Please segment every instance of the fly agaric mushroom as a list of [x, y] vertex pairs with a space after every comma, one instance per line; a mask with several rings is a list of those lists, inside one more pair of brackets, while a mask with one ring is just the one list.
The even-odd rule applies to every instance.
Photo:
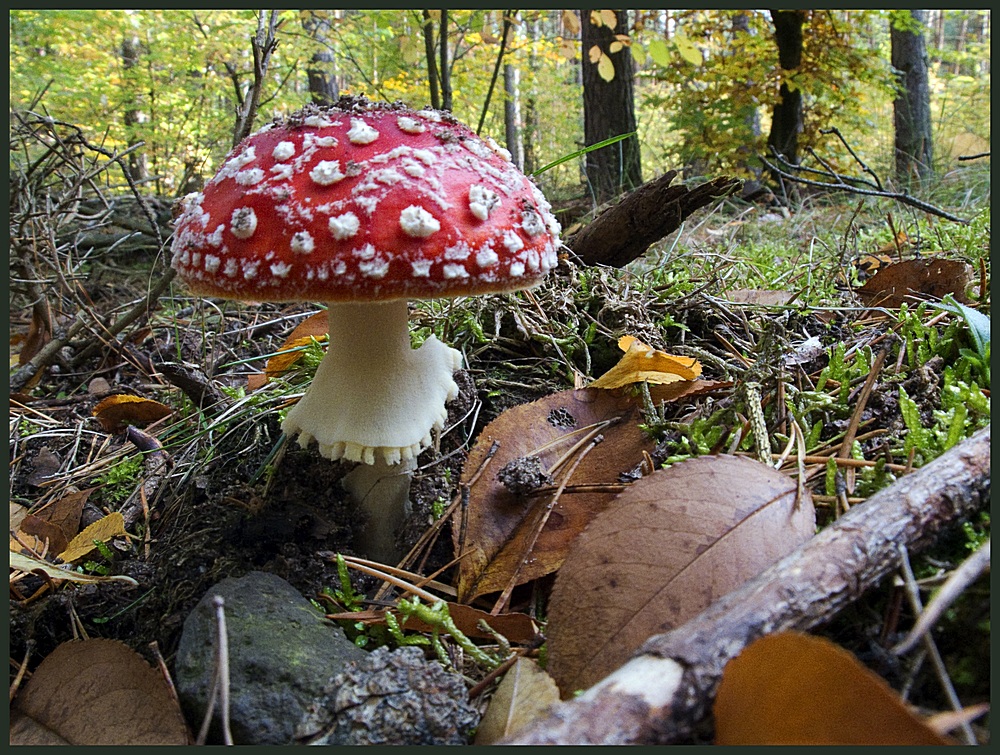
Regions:
[[225, 298], [264, 301], [319, 301], [328, 304], [329, 348], [306, 394], [289, 412], [281, 428], [306, 448], [313, 439], [324, 457], [390, 465], [413, 461], [446, 419], [445, 402], [458, 394], [452, 375], [462, 364], [461, 354], [431, 336], [416, 350], [410, 349], [407, 300], [506, 292], [535, 286], [556, 265], [559, 226], [541, 192], [491, 139], [482, 140], [447, 112], [409, 109], [401, 104], [379, 104], [348, 96], [329, 108], [309, 107], [287, 118], [276, 119], [238, 145], [202, 191], [184, 197], [175, 231], [172, 264], [194, 293]]

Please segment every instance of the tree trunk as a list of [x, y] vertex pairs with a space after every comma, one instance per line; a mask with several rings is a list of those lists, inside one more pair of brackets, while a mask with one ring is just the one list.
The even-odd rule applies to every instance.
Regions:
[[423, 13], [423, 33], [428, 72], [428, 81], [431, 104], [432, 109], [440, 109], [441, 105], [438, 70], [437, 65], [437, 57], [434, 42], [434, 26], [430, 11], [425, 9]]
[[504, 64], [504, 70], [505, 106], [504, 111], [506, 147], [511, 154], [512, 161], [518, 168], [523, 170], [523, 152], [521, 144], [519, 76], [518, 68], [510, 64]]
[[[784, 81], [780, 86], [779, 99], [772, 110], [772, 124], [767, 144], [793, 164], [797, 164], [798, 144], [798, 135], [802, 130], [802, 98], [799, 89], [791, 90]], [[775, 39], [778, 50], [780, 68], [785, 72], [794, 72], [801, 64], [803, 45], [803, 25], [805, 18], [805, 12], [797, 10], [770, 10], [770, 14], [775, 28]]]
[[523, 172], [530, 174], [540, 167], [536, 153], [537, 136], [539, 125], [535, 91], [535, 76], [538, 66], [537, 54], [535, 51], [536, 43], [540, 38], [539, 21], [537, 17], [529, 24], [529, 34], [532, 43], [529, 47], [529, 56], [528, 67], [531, 74], [531, 85], [525, 100], [524, 115], [522, 133], [522, 148]]
[[451, 65], [449, 60], [448, 39], [448, 10], [441, 9], [439, 43], [440, 52], [439, 69], [442, 109], [452, 111]]
[[[738, 112], [738, 123], [744, 134], [744, 144], [736, 150], [740, 156], [739, 167], [759, 181], [762, 171], [759, 165], [751, 165], [749, 161], [753, 156], [758, 148], [758, 139], [761, 133], [761, 128], [759, 112], [751, 97], [746, 96], [746, 104], [741, 107]], [[732, 46], [736, 55], [744, 55], [742, 48], [743, 44], [742, 40], [750, 36], [750, 15], [744, 11], [739, 11], [732, 18]], [[748, 92], [755, 83], [746, 79], [735, 83], [737, 87], [744, 92]]]
[[[581, 15], [583, 58], [582, 67], [585, 145], [589, 146], [615, 136], [636, 131], [633, 85], [633, 64], [630, 49], [626, 46], [614, 53], [609, 50], [616, 33], [625, 33], [627, 28], [627, 15], [625, 10], [615, 10], [617, 24], [613, 30], [604, 25], [599, 27], [590, 22], [590, 10], [582, 10]], [[613, 145], [587, 153], [586, 160], [587, 177], [598, 204], [603, 204], [624, 191], [632, 190], [642, 184], [639, 141], [634, 135]], [[599, 76], [597, 63], [591, 63], [589, 50], [595, 46], [610, 59], [614, 67], [614, 78], [607, 82]]]
[[330, 20], [328, 14], [336, 11], [326, 11], [322, 14], [315, 11], [303, 11], [302, 24], [306, 34], [316, 43], [317, 48], [307, 66], [308, 86], [312, 103], [318, 105], [332, 105], [339, 99], [339, 87], [336, 79], [333, 54], [329, 50], [330, 46], [328, 42], [327, 33], [330, 28]]
[[[140, 133], [141, 125], [148, 119], [141, 109], [141, 100], [140, 87], [134, 78], [138, 68], [141, 56], [141, 43], [137, 34], [130, 34], [123, 39], [120, 49], [126, 87], [127, 105], [123, 117], [128, 147], [133, 146], [143, 140]], [[133, 180], [142, 181], [148, 178], [146, 155], [142, 150], [136, 150], [128, 155], [128, 166]]]
[[[915, 176], [920, 182], [932, 176], [932, 142], [927, 52], [922, 31], [915, 32], [897, 28], [893, 25], [891, 29], [891, 63], [896, 72], [899, 89], [893, 104], [895, 136], [895, 169], [897, 182], [902, 186], [908, 186]], [[925, 14], [922, 10], [910, 10], [913, 20], [923, 25]]]

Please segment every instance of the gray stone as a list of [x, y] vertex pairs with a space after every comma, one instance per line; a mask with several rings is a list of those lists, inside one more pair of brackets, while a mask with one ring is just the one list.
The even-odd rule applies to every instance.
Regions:
[[425, 660], [422, 649], [409, 646], [392, 651], [385, 647], [377, 648], [361, 660], [349, 664], [344, 671], [332, 680], [324, 695], [311, 706], [297, 729], [297, 738], [304, 743], [316, 745], [467, 745], [480, 717], [477, 710], [470, 705], [466, 687], [461, 677], [446, 671], [438, 662]]
[[[349, 641], [340, 629], [324, 620], [320, 612], [285, 580], [268, 573], [252, 572], [243, 577], [225, 579], [209, 590], [185, 621], [175, 664], [175, 679], [181, 703], [195, 733], [200, 728], [214, 682], [216, 622], [213, 598], [220, 595], [224, 600], [229, 653], [231, 731], [236, 744], [290, 744], [293, 740], [294, 730], [309, 705], [322, 694], [325, 685], [351, 660], [365, 657], [366, 653]], [[222, 742], [220, 720], [217, 709], [209, 736], [209, 743]]]

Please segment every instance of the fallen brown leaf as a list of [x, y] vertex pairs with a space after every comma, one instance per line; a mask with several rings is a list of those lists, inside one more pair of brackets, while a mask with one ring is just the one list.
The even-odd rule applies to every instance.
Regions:
[[105, 431], [112, 433], [122, 432], [129, 424], [147, 424], [168, 416], [172, 413], [170, 407], [153, 400], [125, 394], [117, 394], [108, 397], [99, 402], [93, 409], [93, 414], [98, 420]]
[[474, 743], [478, 746], [489, 745], [514, 734], [539, 716], [551, 705], [559, 702], [559, 691], [551, 677], [532, 660], [522, 657], [508, 670], [493, 696], [478, 727]]
[[[617, 486], [621, 474], [637, 468], [654, 443], [639, 429], [640, 414], [633, 400], [618, 392], [586, 388], [560, 392], [506, 411], [482, 431], [465, 464], [461, 483], [468, 484], [488, 457], [495, 442], [498, 446], [486, 469], [470, 489], [468, 505], [457, 511], [453, 523], [453, 545], [461, 557], [458, 585], [458, 602], [468, 603], [480, 595], [503, 591], [514, 577], [519, 585], [558, 570], [572, 541], [596, 513], [604, 509], [619, 488], [576, 491], [568, 487], [555, 504], [542, 530], [537, 530], [552, 493], [533, 495], [513, 492], [497, 479], [498, 471], [520, 463], [527, 468], [532, 456], [547, 470], [587, 435], [580, 430], [595, 424], [618, 420], [599, 430], [605, 439], [587, 454], [569, 481], [569, 486]], [[560, 470], [555, 470], [554, 479], [560, 481]]]
[[10, 740], [11, 745], [53, 744], [114, 745], [189, 744], [188, 730], [180, 710], [162, 676], [122, 642], [104, 639], [64, 642], [44, 659], [16, 697], [11, 707]]
[[550, 659], [548, 669], [566, 698], [575, 690], [587, 688], [620, 666], [651, 636], [675, 628], [812, 536], [816, 522], [811, 498], [796, 500], [796, 481], [751, 459], [729, 456], [706, 456], [679, 463], [634, 482], [597, 516], [574, 543], [556, 579], [550, 601], [547, 633]]
[[938, 258], [912, 259], [890, 265], [878, 271], [858, 292], [865, 304], [872, 307], [897, 308], [907, 301], [912, 304], [917, 300], [940, 300], [947, 294], [952, 294], [957, 301], [968, 302], [967, 291], [972, 282], [972, 268], [963, 261]]
[[263, 386], [272, 378], [282, 375], [302, 357], [301, 347], [309, 344], [314, 340], [325, 340], [328, 336], [328, 320], [326, 311], [322, 311], [310, 316], [296, 326], [276, 353], [268, 360], [264, 373], [251, 374], [248, 378], [248, 390], [253, 391]]
[[790, 744], [813, 745], [941, 745], [951, 743], [917, 717], [881, 677], [863, 666], [846, 650], [825, 639], [795, 632], [788, 632], [764, 637], [753, 642], [725, 666], [714, 704], [716, 743], [722, 745], [769, 745]]

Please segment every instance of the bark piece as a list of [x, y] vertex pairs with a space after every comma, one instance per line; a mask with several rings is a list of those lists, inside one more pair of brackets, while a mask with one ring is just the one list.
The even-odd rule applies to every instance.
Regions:
[[757, 637], [785, 630], [806, 630], [826, 621], [897, 567], [901, 545], [913, 552], [932, 543], [934, 535], [947, 524], [974, 513], [988, 502], [990, 489], [990, 428], [984, 428], [928, 465], [904, 477], [851, 510], [804, 545], [748, 583], [718, 601], [682, 627], [650, 639], [632, 660], [575, 700], [563, 703], [508, 743], [529, 744], [644, 744], [677, 742], [690, 734], [693, 726], [708, 710], [726, 663]]
[[588, 265], [599, 264], [622, 267], [644, 254], [651, 245], [679, 228], [683, 221], [695, 211], [739, 188], [741, 181], [730, 177], [720, 177], [689, 189], [681, 184], [670, 186], [678, 172], [673, 170], [642, 185], [602, 211], [587, 225], [564, 242]]

